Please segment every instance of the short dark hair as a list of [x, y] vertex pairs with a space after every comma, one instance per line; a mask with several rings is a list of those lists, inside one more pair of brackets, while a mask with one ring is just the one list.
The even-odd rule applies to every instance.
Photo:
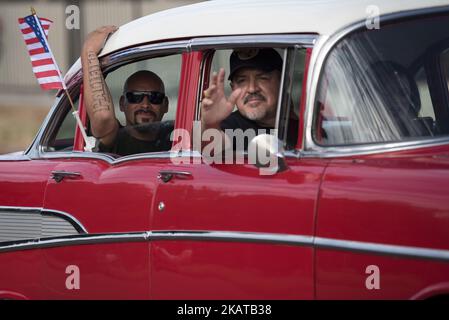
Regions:
[[124, 84], [123, 90], [123, 94], [125, 94], [128, 90], [128, 84], [133, 78], [137, 78], [143, 76], [144, 76], [155, 79], [160, 83], [165, 94], [165, 87], [164, 83], [160, 77], [155, 73], [151, 71], [147, 70], [141, 70], [134, 73], [128, 77]]

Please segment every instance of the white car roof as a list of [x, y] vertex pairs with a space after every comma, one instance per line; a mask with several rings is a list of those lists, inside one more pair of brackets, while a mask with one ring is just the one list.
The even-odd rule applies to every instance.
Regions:
[[[449, 0], [214, 0], [175, 8], [148, 15], [121, 26], [108, 40], [99, 56], [103, 56], [120, 49], [141, 44], [173, 39], [193, 38], [207, 36], [296, 33], [316, 33], [322, 35], [330, 35], [349, 25], [364, 20], [373, 13], [371, 6], [376, 6], [381, 15], [418, 9], [442, 6], [449, 6]], [[66, 74], [65, 78], [67, 82], [81, 67], [79, 58]]]
[[449, 5], [449, 0], [218, 0], [204, 2], [163, 11], [140, 18], [120, 27], [118, 31], [112, 35], [102, 52], [102, 55], [133, 45], [163, 40], [209, 36], [253, 34], [296, 33], [317, 33], [321, 35], [329, 35], [348, 25], [365, 19], [374, 12], [372, 6], [376, 6], [381, 15], [422, 8]]

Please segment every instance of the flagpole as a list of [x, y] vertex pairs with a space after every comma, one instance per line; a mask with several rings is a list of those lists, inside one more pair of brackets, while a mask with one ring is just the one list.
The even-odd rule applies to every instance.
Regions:
[[[64, 80], [60, 72], [59, 66], [58, 66], [51, 49], [48, 45], [48, 50], [51, 57], [56, 67], [56, 71], [57, 71], [67, 97], [71, 106], [72, 114], [75, 118], [82, 135], [85, 142], [85, 148], [89, 151], [91, 151], [95, 143], [88, 138], [84, 126], [79, 116], [79, 114], [75, 107], [68, 90]], [[31, 12], [41, 33], [45, 38], [45, 33], [39, 20], [37, 16], [35, 9], [31, 6]]]

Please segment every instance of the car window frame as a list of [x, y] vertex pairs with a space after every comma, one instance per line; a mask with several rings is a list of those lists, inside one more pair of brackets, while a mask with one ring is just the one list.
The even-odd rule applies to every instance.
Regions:
[[[313, 33], [305, 34], [289, 34], [220, 36], [195, 38], [184, 40], [161, 41], [161, 42], [139, 45], [113, 52], [103, 56], [100, 54], [99, 58], [102, 70], [105, 75], [123, 65], [166, 54], [189, 53], [196, 51], [206, 51], [210, 49], [218, 50], [222, 48], [247, 47], [249, 43], [254, 46], [276, 47], [278, 48], [297, 45], [307, 48], [313, 48], [318, 35]], [[79, 150], [51, 152], [45, 152], [43, 148], [54, 121], [61, 121], [58, 117], [61, 108], [67, 108], [68, 100], [64, 91], [59, 91], [50, 111], [30, 146], [24, 154], [31, 159], [47, 159], [88, 158], [102, 160], [112, 164], [148, 158], [166, 158], [173, 157], [172, 153], [168, 151], [139, 154], [117, 158], [104, 153], [79, 151]], [[81, 65], [78, 60], [75, 71], [71, 69], [71, 76], [66, 82], [71, 95], [79, 90], [82, 83], [82, 74]], [[176, 157], [195, 156], [201, 156], [194, 150], [177, 152]], [[285, 156], [298, 157], [299, 150], [285, 152]], [[198, 90], [196, 103], [193, 108], [197, 108], [201, 90]], [[192, 110], [195, 118], [197, 110]], [[177, 121], [175, 121], [175, 129], [177, 129]], [[184, 85], [181, 80], [180, 86]], [[182, 108], [178, 107], [178, 112]]]
[[[285, 83], [293, 71], [296, 50], [303, 49], [306, 51], [313, 48], [318, 36], [317, 34], [309, 33], [307, 34], [289, 34], [242, 36], [207, 37], [194, 39], [191, 46], [193, 50], [203, 51], [205, 57], [202, 63], [200, 86], [196, 106], [194, 120], [199, 121], [201, 95], [206, 88], [209, 81], [210, 69], [211, 64], [215, 51], [228, 49], [245, 48], [268, 48], [285, 49], [283, 52], [283, 65], [276, 117], [275, 129], [278, 130], [278, 137], [282, 134], [282, 142], [285, 146], [287, 124], [283, 123], [279, 131], [280, 118], [288, 112], [289, 106], [287, 102], [291, 96], [291, 85], [294, 85], [293, 81], [287, 83], [289, 93], [286, 95], [286, 90]], [[284, 151], [284, 156], [297, 158], [300, 152], [302, 130], [298, 130], [297, 142], [294, 149]], [[299, 117], [298, 129], [300, 129], [303, 116], [300, 112]], [[302, 81], [306, 83], [308, 74], [305, 71]], [[310, 60], [305, 59], [305, 69], [308, 68]], [[301, 104], [305, 102], [300, 99], [294, 103]], [[302, 94], [306, 95], [308, 91], [303, 91]], [[248, 155], [246, 150], [243, 155]], [[304, 109], [300, 105], [299, 110]]]
[[[43, 123], [31, 145], [24, 153], [32, 159], [53, 159], [76, 158], [88, 158], [102, 160], [112, 164], [138, 159], [147, 158], [165, 158], [170, 157], [170, 151], [166, 151], [136, 154], [117, 158], [106, 153], [96, 152], [88, 152], [80, 150], [73, 150], [49, 152], [44, 150], [49, 141], [50, 137], [55, 134], [55, 129], [60, 127], [61, 122], [64, 120], [71, 108], [65, 91], [59, 91], [56, 97], [55, 102], [49, 113]], [[172, 41], [138, 46], [121, 50], [99, 58], [102, 71], [105, 76], [109, 73], [125, 65], [143, 60], [154, 58], [161, 56], [173, 54], [182, 54], [188, 51], [188, 47], [189, 41]], [[81, 87], [83, 82], [81, 65], [78, 65], [79, 69], [75, 71], [69, 81], [68, 90], [72, 98], [79, 97]], [[181, 69], [185, 67], [181, 63]], [[74, 136], [77, 130], [76, 126]], [[182, 85], [180, 80], [179, 86]]]
[[[369, 144], [363, 144], [341, 145], [330, 146], [320, 145], [315, 142], [313, 137], [314, 119], [318, 89], [327, 59], [331, 53], [340, 42], [354, 33], [362, 30], [366, 30], [366, 20], [361, 20], [331, 34], [320, 37], [315, 45], [311, 59], [311, 74], [308, 80], [308, 91], [304, 121], [305, 131], [303, 145], [300, 156], [307, 158], [333, 158], [382, 153], [386, 152], [407, 150], [425, 147], [431, 147], [449, 144], [449, 135], [441, 137], [431, 137], [412, 139], [408, 141], [390, 142], [380, 142]], [[411, 10], [395, 13], [386, 14], [379, 16], [379, 21], [380, 25], [407, 21], [408, 20], [425, 18], [436, 15], [445, 15], [449, 14], [449, 6], [437, 7]]]

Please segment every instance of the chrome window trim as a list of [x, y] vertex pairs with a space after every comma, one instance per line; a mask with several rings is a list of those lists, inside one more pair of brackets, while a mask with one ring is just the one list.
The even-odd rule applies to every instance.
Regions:
[[158, 55], [166, 53], [169, 54], [187, 52], [189, 48], [190, 40], [183, 40], [179, 41], [172, 41], [160, 43], [156, 43], [143, 45], [126, 49], [122, 49], [118, 51], [110, 53], [105, 56], [100, 56], [101, 63], [103, 70], [103, 72], [113, 65], [115, 67], [120, 65], [120, 63], [125, 63], [131, 60], [142, 58], [147, 58], [150, 51], [154, 55]]
[[317, 34], [287, 34], [259, 35], [246, 35], [224, 36], [197, 38], [191, 39], [190, 48], [192, 51], [212, 49], [216, 50], [236, 48], [259, 47], [268, 47], [272, 46], [274, 47], [285, 48], [297, 45], [302, 45], [306, 47], [313, 46], [318, 36]]
[[323, 250], [335, 250], [366, 254], [370, 253], [380, 255], [398, 257], [436, 260], [445, 262], [449, 262], [449, 250], [420, 247], [376, 243], [301, 235], [253, 232], [219, 231], [184, 230], [156, 230], [152, 231], [100, 234], [83, 234], [79, 235], [37, 239], [30, 239], [19, 241], [0, 243], [0, 253], [21, 250], [76, 245], [110, 243], [165, 241], [205, 241], [251, 243], [266, 243], [276, 245], [283, 245], [307, 247]]
[[[430, 147], [449, 143], [449, 136], [438, 138], [422, 138], [418, 140], [395, 142], [381, 142], [374, 144], [365, 144], [334, 146], [321, 146], [316, 144], [312, 136], [313, 120], [313, 116], [319, 79], [323, 71], [324, 63], [329, 54], [340, 41], [351, 33], [365, 27], [366, 20], [362, 20], [338, 31], [331, 36], [321, 36], [315, 44], [309, 66], [313, 66], [309, 71], [309, 76], [307, 80], [307, 90], [305, 114], [304, 119], [304, 127], [303, 144], [304, 148], [301, 152], [301, 156], [326, 158], [333, 157], [339, 157], [380, 153], [407, 150], [422, 147]], [[380, 15], [380, 26], [385, 23], [395, 20], [407, 18], [414, 18], [425, 15], [443, 13], [449, 11], [449, 6], [441, 6], [441, 7], [418, 9], [402, 12]]]
[[125, 156], [119, 158], [115, 158], [112, 156], [104, 153], [90, 152], [73, 151], [68, 153], [60, 152], [47, 153], [43, 155], [40, 159], [64, 159], [68, 158], [77, 159], [86, 159], [101, 160], [106, 162], [111, 165], [115, 165], [127, 162], [140, 160], [151, 159], [166, 159], [186, 157], [202, 157], [197, 151], [186, 151], [176, 152], [165, 151], [136, 154]]
[[[179, 152], [172, 152], [168, 151], [147, 153], [138, 154], [120, 157], [121, 158], [115, 158], [107, 154], [98, 153], [92, 152], [71, 152], [69, 156], [67, 153], [53, 153], [44, 155], [41, 159], [63, 159], [67, 158], [80, 159], [88, 159], [101, 160], [106, 162], [111, 165], [115, 165], [120, 164], [127, 162], [150, 159], [160, 159], [183, 158], [202, 158], [201, 153], [195, 150], [184, 150]], [[296, 150], [289, 150], [284, 153], [285, 158], [292, 158], [297, 159], [303, 154]], [[247, 151], [243, 154], [247, 157]]]
[[300, 157], [309, 158], [335, 158], [342, 157], [359, 156], [383, 153], [412, 150], [423, 148], [429, 148], [441, 146], [449, 144], [449, 136], [438, 138], [424, 138], [420, 140], [400, 142], [378, 143], [370, 145], [337, 147], [317, 148], [305, 151], [300, 151]]
[[5, 154], [0, 155], [0, 162], [3, 161], [29, 161], [32, 159], [26, 154], [24, 153], [27, 151], [20, 151], [22, 152], [17, 152]]

